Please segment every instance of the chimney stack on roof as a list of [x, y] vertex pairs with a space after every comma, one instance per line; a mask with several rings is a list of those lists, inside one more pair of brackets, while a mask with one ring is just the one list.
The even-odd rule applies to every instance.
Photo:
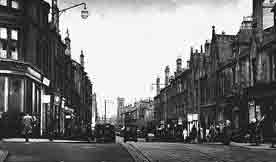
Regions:
[[170, 69], [169, 66], [166, 66], [165, 71], [165, 86], [168, 86], [169, 82]]
[[176, 70], [177, 75], [178, 74], [182, 72], [182, 60], [180, 56], [178, 59], [177, 57], [176, 63], [177, 67]]
[[81, 50], [80, 61], [81, 66], [84, 67], [84, 57], [83, 50]]

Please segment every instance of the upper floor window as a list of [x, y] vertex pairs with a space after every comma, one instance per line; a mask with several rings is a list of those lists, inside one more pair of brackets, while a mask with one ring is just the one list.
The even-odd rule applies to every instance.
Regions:
[[3, 6], [7, 6], [8, 5], [7, 1], [9, 0], [0, 0], [0, 5]]
[[15, 9], [19, 9], [20, 8], [18, 0], [0, 0], [0, 6], [4, 6], [9, 7]]
[[5, 27], [0, 27], [0, 57], [3, 58], [7, 58], [11, 59], [18, 60], [18, 30], [14, 29], [4, 28]]
[[0, 28], [0, 57], [3, 58], [7, 58], [7, 42], [8, 44], [7, 35], [7, 29], [5, 28]]
[[15, 9], [19, 9], [19, 4], [18, 0], [11, 0], [11, 7]]

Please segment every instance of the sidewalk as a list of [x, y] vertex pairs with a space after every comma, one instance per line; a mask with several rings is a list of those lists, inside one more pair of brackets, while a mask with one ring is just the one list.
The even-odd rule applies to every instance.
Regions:
[[7, 157], [9, 152], [6, 150], [0, 150], [0, 162], [4, 162]]
[[263, 143], [257, 146], [253, 144], [249, 143], [243, 143], [231, 142], [230, 144], [231, 146], [235, 146], [251, 149], [256, 149], [271, 150], [275, 150], [276, 152], [276, 148], [271, 148], [271, 144], [269, 143]]
[[9, 153], [8, 150], [7, 151], [4, 147], [3, 149], [2, 141], [0, 141], [0, 162], [4, 162], [6, 159]]
[[[87, 141], [73, 140], [63, 140], [59, 139], [51, 141], [48, 139], [36, 139], [30, 138], [29, 141], [29, 143], [38, 143], [49, 142], [64, 143], [82, 143]], [[25, 138], [9, 138], [7, 139], [2, 139], [3, 142], [25, 142]]]

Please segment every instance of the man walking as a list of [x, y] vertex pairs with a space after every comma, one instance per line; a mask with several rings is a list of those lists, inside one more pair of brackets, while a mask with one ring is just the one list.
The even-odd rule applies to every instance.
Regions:
[[28, 142], [29, 142], [29, 135], [31, 134], [32, 130], [32, 117], [28, 114], [26, 114], [23, 118], [23, 124], [24, 128], [23, 130], [25, 138], [25, 141]]
[[188, 134], [187, 129], [185, 128], [184, 128], [182, 133], [183, 137], [183, 140], [185, 144]]
[[232, 134], [231, 125], [230, 127], [231, 122], [228, 120], [226, 120], [225, 125], [223, 129], [223, 144], [225, 145], [229, 145], [231, 140]]
[[197, 130], [194, 124], [191, 131], [191, 133], [192, 143], [196, 143], [197, 135]]

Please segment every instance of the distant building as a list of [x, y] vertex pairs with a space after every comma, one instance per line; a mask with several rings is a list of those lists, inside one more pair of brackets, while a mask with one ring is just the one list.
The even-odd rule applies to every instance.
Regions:
[[97, 102], [96, 94], [95, 92], [92, 96], [92, 121], [91, 122], [92, 126], [95, 126], [97, 119], [98, 121], [98, 117]]
[[123, 121], [124, 123], [123, 118], [122, 114], [125, 102], [125, 99], [120, 97], [118, 97], [117, 100], [117, 125], [119, 126], [123, 126]]
[[151, 99], [143, 99], [139, 101], [138, 101], [133, 104], [124, 106], [123, 110], [121, 114], [122, 117], [124, 122], [124, 125], [128, 124], [132, 124], [138, 126], [138, 128], [142, 129], [147, 127], [154, 119], [154, 109], [153, 100]]

